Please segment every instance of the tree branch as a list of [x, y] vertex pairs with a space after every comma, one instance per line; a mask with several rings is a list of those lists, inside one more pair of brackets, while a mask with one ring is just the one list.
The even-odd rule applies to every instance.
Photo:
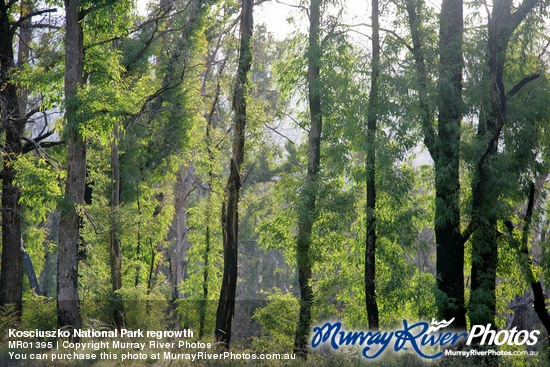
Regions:
[[[156, 91], [145, 98], [139, 111], [129, 116], [128, 117], [124, 126], [125, 129], [128, 125], [128, 124], [140, 116], [144, 113], [149, 103], [167, 91], [175, 88], [182, 84], [185, 76], [188, 69], [196, 67], [200, 64], [189, 67], [184, 67], [180, 75], [176, 78], [172, 78], [160, 88]], [[175, 80], [176, 81], [173, 85], [172, 82]]]
[[264, 121], [264, 126], [278, 135], [284, 138], [288, 141], [293, 144], [295, 144], [296, 143], [289, 138], [283, 134], [278, 131], [274, 128], [270, 126], [266, 123]]
[[41, 143], [36, 139], [31, 139], [24, 137], [21, 139], [27, 142], [23, 145], [22, 150], [22, 154], [25, 154], [33, 150], [35, 150], [38, 152], [43, 149], [59, 145], [65, 144], [67, 142], [63, 141], [45, 142]]
[[[413, 49], [404, 38], [394, 31], [390, 29], [383, 28], [379, 28], [381, 32], [382, 31], [388, 33], [392, 35], [404, 45], [409, 51], [413, 52]], [[370, 36], [358, 31], [352, 29], [350, 28], [361, 26], [372, 28], [372, 25], [365, 23], [357, 23], [359, 24], [354, 24], [350, 25], [346, 24], [342, 24], [343, 27], [347, 27], [349, 30], [367, 37], [370, 38]]]
[[468, 225], [468, 226], [461, 236], [461, 240], [462, 246], [466, 243], [477, 228], [479, 224], [476, 218], [474, 217], [473, 216]]
[[64, 29], [63, 27], [50, 24], [33, 24], [29, 26], [32, 29], [41, 29], [45, 28], [57, 30], [61, 30]]
[[530, 226], [532, 218], [535, 201], [535, 184], [531, 183], [530, 188], [530, 192], [528, 205], [525, 218], [520, 252], [520, 256], [527, 257], [527, 261], [523, 261], [527, 278], [530, 280], [534, 296], [534, 305], [535, 311], [545, 328], [547, 332], [550, 332], [550, 316], [545, 306], [546, 300], [540, 281], [536, 279], [531, 268], [531, 260], [528, 251], [528, 241]]
[[528, 83], [533, 80], [537, 79], [540, 75], [541, 74], [535, 73], [525, 77], [512, 88], [506, 95], [506, 99], [508, 99], [512, 97], [518, 92]]
[[512, 25], [511, 32], [513, 32], [519, 25], [528, 14], [539, 2], [541, 0], [524, 0], [520, 6], [518, 8], [513, 14], [511, 14]]
[[35, 16], [36, 16], [47, 13], [56, 12], [58, 8], [52, 8], [48, 9], [45, 9], [32, 12], [25, 15], [19, 18], [19, 20], [12, 24], [12, 30], [13, 31], [19, 27], [27, 20]]
[[548, 175], [548, 171], [538, 179], [536, 183], [531, 183], [530, 187], [529, 198], [526, 212], [522, 219], [523, 223], [521, 244], [516, 240], [513, 235], [514, 226], [511, 220], [507, 219], [504, 223], [511, 237], [512, 242], [515, 243], [519, 258], [519, 262], [521, 266], [525, 276], [530, 284], [533, 292], [534, 298], [533, 302], [535, 311], [547, 332], [550, 332], [550, 315], [546, 309], [546, 300], [540, 280], [537, 280], [531, 267], [532, 263], [528, 250], [528, 243], [530, 226], [535, 205], [538, 199], [539, 186]]
[[306, 7], [301, 5], [297, 5], [286, 3], [282, 1], [278, 0], [275, 1], [279, 4], [280, 4], [295, 8], [297, 8], [305, 11], [309, 19], [309, 9]]
[[153, 42], [155, 40], [165, 33], [166, 32], [162, 32], [157, 36], [156, 36], [158, 29], [158, 21], [155, 21], [155, 25], [150, 38], [145, 42], [143, 46], [127, 65], [125, 67], [127, 73], [131, 70], [133, 64], [140, 59]]
[[42, 132], [40, 135], [33, 139], [35, 142], [39, 142], [50, 136], [54, 134], [54, 131], [49, 131], [47, 132], [42, 134]]

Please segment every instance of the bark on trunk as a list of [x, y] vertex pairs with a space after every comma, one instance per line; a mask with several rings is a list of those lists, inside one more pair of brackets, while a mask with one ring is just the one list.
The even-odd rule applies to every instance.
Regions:
[[224, 202], [222, 206], [222, 230], [224, 254], [224, 269], [219, 302], [217, 311], [215, 337], [227, 349], [231, 339], [231, 327], [235, 306], [236, 287], [238, 270], [237, 262], [238, 250], [238, 208], [241, 185], [240, 171], [244, 158], [244, 136], [247, 119], [246, 99], [248, 75], [251, 67], [252, 58], [253, 0], [242, 0], [241, 23], [241, 35], [238, 66], [234, 89], [233, 102], [234, 121], [233, 128], [233, 140], [232, 157], [230, 163], [230, 174], [226, 185]]
[[22, 291], [24, 268], [21, 247], [21, 214], [19, 201], [20, 193], [19, 189], [14, 183], [16, 173], [14, 164], [22, 152], [21, 138], [23, 134], [26, 121], [23, 116], [25, 111], [20, 111], [16, 85], [11, 81], [12, 75], [15, 71], [13, 44], [15, 30], [10, 22], [9, 15], [9, 8], [5, 1], [0, 1], [0, 82], [2, 86], [0, 91], [1, 107], [1, 114], [5, 131], [5, 141], [3, 149], [2, 216], [2, 255], [0, 279], [0, 305], [14, 304], [19, 318], [21, 313]]
[[301, 358], [305, 359], [307, 355], [307, 339], [311, 326], [311, 309], [313, 301], [313, 294], [310, 282], [312, 275], [312, 262], [310, 254], [311, 240], [311, 233], [316, 216], [317, 176], [320, 164], [320, 147], [322, 127], [320, 92], [319, 76], [321, 63], [320, 32], [320, 12], [321, 0], [311, 0], [309, 11], [309, 22], [310, 20], [308, 55], [308, 93], [310, 116], [310, 129], [308, 139], [308, 166], [304, 190], [301, 195], [301, 206], [298, 218], [297, 255], [297, 260], [300, 294], [300, 307], [299, 318], [295, 333], [294, 352]]
[[459, 147], [461, 132], [462, 100], [461, 95], [463, 62], [462, 58], [463, 12], [463, 0], [443, 0], [440, 15], [438, 105], [439, 111], [437, 153], [435, 161], [436, 191], [435, 228], [437, 252], [437, 283], [439, 291], [438, 304], [439, 318], [447, 320], [454, 319], [453, 326], [460, 329], [466, 328], [466, 323], [464, 299], [464, 244], [460, 229], [460, 220], [459, 197], [460, 188], [459, 179]]
[[68, 145], [67, 174], [65, 192], [65, 201], [62, 209], [59, 230], [58, 264], [57, 277], [57, 299], [58, 323], [60, 327], [67, 326], [74, 329], [80, 329], [82, 325], [81, 316], [79, 312], [78, 277], [78, 256], [80, 241], [80, 223], [79, 206], [84, 205], [84, 198], [86, 170], [86, 142], [79, 132], [77, 115], [78, 107], [77, 93], [83, 78], [83, 32], [81, 24], [80, 5], [79, 0], [65, 0], [66, 19], [65, 56], [65, 76], [66, 126]]
[[116, 126], [113, 130], [113, 140], [111, 144], [111, 196], [111, 224], [110, 255], [111, 279], [113, 295], [112, 305], [115, 324], [119, 330], [124, 327], [124, 311], [121, 296], [116, 292], [122, 288], [121, 270], [122, 256], [119, 235], [117, 213], [120, 202], [120, 161], [118, 145], [119, 135]]
[[375, 278], [376, 256], [376, 184], [375, 180], [376, 174], [376, 137], [379, 97], [378, 86], [380, 70], [380, 53], [379, 30], [378, 0], [371, 0], [372, 12], [372, 61], [371, 88], [369, 97], [368, 118], [367, 152], [366, 167], [367, 178], [366, 182], [367, 186], [367, 216], [366, 229], [367, 227], [365, 262], [365, 283], [366, 307], [369, 325], [369, 330], [378, 331], [379, 327], [379, 317], [376, 296]]

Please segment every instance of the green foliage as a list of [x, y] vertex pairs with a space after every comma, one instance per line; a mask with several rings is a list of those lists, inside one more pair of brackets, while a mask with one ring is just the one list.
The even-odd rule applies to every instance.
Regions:
[[[15, 163], [15, 168], [17, 171], [16, 183], [20, 188], [21, 194], [20, 203], [28, 208], [30, 212], [26, 218], [32, 221], [41, 221], [45, 220], [47, 215], [61, 197], [60, 181], [62, 180], [61, 174], [52, 170], [46, 159], [30, 155], [23, 155]], [[33, 217], [29, 218], [30, 214]]]
[[57, 326], [57, 316], [56, 301], [46, 297], [39, 296], [35, 296], [24, 301], [23, 312], [21, 318], [22, 323], [21, 327], [26, 330], [56, 330]]
[[279, 290], [275, 290], [274, 293], [268, 295], [267, 300], [268, 304], [264, 307], [255, 310], [254, 317], [262, 326], [262, 331], [259, 337], [253, 341], [253, 347], [264, 353], [288, 353], [293, 347], [293, 340], [299, 307], [298, 300], [293, 296], [289, 294], [284, 294]]
[[8, 330], [11, 328], [15, 328], [18, 322], [18, 317], [16, 308], [15, 304], [8, 304], [5, 306], [0, 306], [0, 344], [4, 345], [8, 338]]

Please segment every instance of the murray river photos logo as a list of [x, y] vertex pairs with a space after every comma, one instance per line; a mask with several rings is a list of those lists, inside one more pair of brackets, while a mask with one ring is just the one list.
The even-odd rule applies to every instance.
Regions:
[[[537, 343], [540, 331], [534, 330], [530, 332], [523, 330], [519, 331], [515, 328], [508, 330], [495, 331], [490, 325], [474, 325], [469, 334], [465, 332], [444, 331], [454, 320], [437, 321], [433, 318], [431, 324], [422, 321], [411, 325], [407, 320], [403, 320], [403, 328], [391, 331], [349, 331], [339, 322], [328, 322], [313, 329], [313, 337], [311, 343], [313, 348], [328, 344], [332, 348], [336, 350], [343, 346], [359, 346], [364, 357], [370, 359], [377, 358], [387, 350], [399, 351], [404, 350], [412, 350], [420, 356], [427, 359], [433, 359], [444, 355], [443, 351], [438, 351], [438, 347], [449, 347], [454, 345], [464, 338], [466, 339], [466, 345], [471, 345], [475, 339], [481, 345], [496, 346], [505, 345], [527, 345], [531, 346]], [[435, 351], [431, 353], [425, 350]]]

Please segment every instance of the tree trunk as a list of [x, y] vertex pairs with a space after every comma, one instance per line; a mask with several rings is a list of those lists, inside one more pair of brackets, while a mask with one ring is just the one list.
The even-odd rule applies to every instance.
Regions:
[[424, 142], [434, 162], [436, 198], [434, 225], [436, 240], [437, 262], [436, 266], [438, 293], [437, 300], [439, 319], [454, 320], [453, 326], [460, 329], [466, 328], [464, 297], [464, 243], [466, 237], [461, 234], [460, 225], [459, 190], [459, 151], [461, 110], [462, 70], [463, 65], [461, 48], [463, 27], [462, 12], [462, 1], [448, 0], [443, 1], [440, 16], [440, 29], [439, 52], [440, 56], [438, 94], [439, 119], [436, 133], [433, 123], [434, 113], [428, 101], [428, 78], [420, 31], [420, 20], [421, 2], [413, 0], [406, 0], [406, 7], [413, 46], [412, 51], [415, 62], [416, 77], [418, 84], [419, 101]]
[[119, 134], [116, 127], [113, 130], [113, 140], [111, 143], [111, 203], [111, 224], [110, 255], [111, 279], [113, 295], [112, 305], [115, 324], [119, 330], [124, 327], [124, 311], [121, 296], [116, 292], [122, 288], [121, 269], [122, 256], [119, 235], [117, 213], [120, 202], [120, 165], [118, 144], [119, 140]]
[[464, 297], [464, 244], [460, 229], [460, 219], [459, 196], [460, 191], [459, 176], [459, 147], [461, 132], [462, 100], [461, 96], [463, 63], [462, 56], [463, 14], [463, 0], [443, 0], [440, 15], [438, 105], [439, 111], [437, 153], [435, 160], [436, 192], [435, 221], [435, 228], [437, 251], [437, 267], [438, 304], [439, 318], [447, 320], [454, 319], [453, 327], [461, 329], [466, 328]]
[[58, 264], [57, 277], [57, 299], [58, 323], [60, 327], [68, 326], [74, 329], [80, 329], [82, 325], [81, 316], [79, 312], [78, 277], [78, 256], [80, 241], [80, 228], [81, 220], [78, 207], [84, 205], [84, 197], [86, 170], [86, 143], [79, 131], [77, 113], [79, 106], [77, 95], [79, 87], [83, 80], [83, 32], [81, 24], [80, 5], [79, 0], [65, 0], [66, 19], [65, 56], [65, 76], [66, 126], [68, 145], [67, 172], [64, 203], [61, 212], [59, 231]]
[[41, 296], [42, 294], [38, 281], [34, 268], [32, 260], [29, 254], [23, 249], [23, 261], [26, 273], [29, 281], [29, 285], [33, 293], [37, 295]]
[[190, 168], [182, 165], [179, 169], [179, 173], [177, 179], [175, 198], [176, 224], [176, 241], [171, 258], [172, 266], [173, 292], [173, 300], [181, 299], [182, 295], [180, 290], [180, 286], [183, 281], [185, 273], [185, 269], [187, 262], [186, 258], [190, 245], [188, 239], [187, 216], [187, 202], [191, 189], [191, 185]]
[[136, 197], [138, 213], [137, 224], [137, 236], [136, 259], [136, 268], [135, 281], [134, 283], [136, 288], [139, 284], [140, 276], [141, 265], [140, 267], [141, 261], [141, 210], [140, 199], [139, 182], [136, 182]]
[[369, 325], [369, 329], [376, 331], [379, 329], [379, 319], [375, 288], [376, 246], [376, 185], [375, 181], [376, 173], [376, 136], [379, 96], [378, 88], [380, 69], [379, 17], [378, 12], [378, 0], [371, 0], [372, 12], [371, 18], [372, 20], [372, 61], [371, 88], [369, 98], [368, 116], [367, 155], [366, 161], [367, 185], [367, 221], [366, 226], [367, 230], [366, 241], [365, 264], [365, 283], [366, 307]]
[[151, 252], [151, 261], [149, 269], [149, 273], [148, 277], [147, 288], [146, 310], [147, 314], [149, 314], [150, 310], [150, 301], [149, 299], [153, 284], [153, 275], [155, 270], [156, 264], [156, 252], [155, 248], [151, 239], [150, 239], [149, 243]]
[[16, 172], [14, 165], [22, 151], [21, 139], [25, 126], [24, 111], [20, 111], [19, 101], [17, 93], [17, 87], [11, 80], [12, 75], [15, 71], [13, 44], [15, 31], [10, 22], [8, 5], [2, 0], [0, 6], [0, 82], [2, 86], [0, 91], [1, 107], [1, 115], [5, 132], [5, 140], [3, 150], [2, 216], [2, 255], [0, 281], [0, 305], [14, 304], [20, 318], [21, 310], [23, 276], [24, 270], [21, 243], [21, 213], [19, 201], [20, 193], [19, 189], [14, 183]]
[[23, 256], [23, 260], [24, 266], [32, 293], [41, 296], [42, 294], [38, 281], [34, 268], [32, 260], [29, 254], [25, 251], [23, 240], [21, 243]]
[[[18, 64], [18, 68], [21, 68], [29, 62], [30, 54], [30, 43], [32, 40], [32, 30], [31, 26], [32, 24], [31, 19], [29, 19], [22, 23], [19, 29]], [[19, 110], [21, 114], [26, 114], [28, 102], [28, 98], [29, 90], [24, 86], [20, 85], [18, 86], [19, 92]], [[21, 3], [20, 15], [22, 17], [32, 12], [34, 7], [34, 1], [22, 0]]]
[[494, 2], [488, 29], [488, 45], [487, 56], [488, 73], [485, 78], [490, 79], [489, 101], [490, 105], [484, 121], [479, 123], [478, 132], [479, 140], [488, 142], [478, 161], [472, 194], [473, 198], [473, 214], [480, 224], [472, 237], [472, 267], [471, 271], [472, 287], [469, 305], [469, 316], [472, 324], [483, 324], [494, 323], [496, 308], [496, 277], [498, 261], [497, 227], [498, 213], [494, 210], [498, 205], [498, 197], [500, 193], [495, 179], [500, 179], [498, 173], [489, 171], [490, 159], [495, 159], [498, 148], [498, 142], [502, 128], [506, 121], [507, 109], [507, 97], [504, 82], [504, 66], [506, 62], [506, 53], [511, 36], [515, 30], [537, 3], [537, 0], [525, 0], [516, 11], [512, 13], [512, 2], [508, 0], [498, 0]]
[[[548, 172], [539, 177], [537, 184], [531, 182], [528, 203], [524, 216], [520, 214], [520, 218], [523, 222], [523, 227], [521, 232], [522, 236], [521, 241], [513, 240], [513, 244], [517, 250], [520, 265], [527, 281], [531, 286], [534, 298], [533, 303], [534, 309], [546, 331], [547, 337], [547, 342], [550, 341], [550, 315], [546, 308], [546, 298], [542, 286], [541, 281], [537, 279], [532, 267], [532, 261], [529, 252], [528, 246], [532, 219], [534, 208], [537, 203], [540, 189], [548, 176]], [[505, 224], [509, 232], [511, 238], [514, 239], [514, 227], [511, 221], [507, 220]], [[516, 315], [520, 313], [520, 306], [514, 314], [514, 321], [512, 325], [525, 323], [523, 319], [516, 322]], [[550, 356], [547, 354], [547, 361], [550, 361]], [[517, 329], [525, 329], [521, 325]], [[541, 238], [542, 243], [545, 238]], [[526, 308], [526, 305], [521, 308]]]
[[429, 102], [428, 83], [428, 77], [424, 54], [422, 47], [420, 16], [422, 2], [418, 0], [406, 0], [406, 8], [408, 15], [408, 20], [413, 46], [412, 51], [415, 63], [415, 69], [418, 88], [417, 89], [419, 97], [419, 104], [421, 116], [421, 122], [424, 138], [424, 143], [435, 163], [437, 159], [436, 137], [433, 124], [434, 120], [434, 112]]
[[219, 302], [217, 311], [215, 337], [227, 349], [231, 339], [231, 326], [234, 313], [237, 277], [238, 269], [237, 263], [238, 249], [238, 207], [241, 187], [242, 183], [240, 173], [244, 157], [244, 150], [245, 128], [247, 120], [246, 97], [249, 73], [252, 61], [252, 56], [253, 6], [253, 0], [242, 0], [241, 23], [241, 35], [238, 66], [233, 97], [233, 108], [234, 116], [232, 157], [230, 163], [230, 174], [226, 185], [224, 202], [222, 206], [222, 230], [224, 253], [224, 268]]
[[[199, 339], [203, 338], [206, 315], [208, 306], [208, 300], [209, 288], [208, 284], [209, 276], [209, 266], [211, 242], [211, 230], [210, 225], [211, 217], [212, 197], [213, 173], [214, 157], [210, 147], [211, 141], [210, 131], [212, 127], [211, 119], [209, 119], [207, 127], [206, 136], [208, 148], [209, 160], [208, 183], [208, 188], [205, 221], [206, 228], [205, 229], [205, 244], [203, 274], [203, 299], [200, 306], [199, 313]], [[213, 103], [213, 110], [214, 108], [216, 103]]]
[[298, 323], [296, 329], [294, 344], [294, 352], [301, 358], [305, 359], [307, 355], [307, 339], [311, 325], [311, 310], [313, 299], [313, 295], [310, 282], [312, 275], [312, 262], [310, 254], [311, 240], [311, 233], [316, 215], [317, 177], [320, 164], [320, 147], [322, 127], [320, 92], [319, 76], [321, 63], [320, 32], [320, 12], [321, 0], [311, 0], [309, 12], [309, 22], [310, 20], [308, 55], [308, 92], [310, 116], [310, 129], [308, 139], [308, 165], [305, 186], [301, 196], [301, 207], [298, 216], [297, 260], [300, 294], [300, 310]]
[[[215, 157], [212, 148], [212, 139], [211, 135], [214, 128], [214, 116], [218, 102], [221, 90], [220, 78], [225, 68], [227, 57], [222, 64], [218, 71], [218, 77], [214, 99], [209, 113], [207, 117], [206, 134], [206, 141], [208, 157], [208, 190], [206, 194], [205, 233], [205, 249], [203, 259], [204, 263], [203, 270], [203, 299], [200, 305], [199, 314], [199, 339], [203, 338], [207, 310], [208, 308], [208, 301], [209, 287], [208, 283], [209, 277], [209, 269], [211, 242], [211, 229], [210, 225], [211, 221], [212, 205], [213, 173], [215, 162]], [[209, 67], [206, 73], [203, 85], [203, 95], [207, 78]], [[221, 37], [217, 46], [219, 47], [221, 42]]]

